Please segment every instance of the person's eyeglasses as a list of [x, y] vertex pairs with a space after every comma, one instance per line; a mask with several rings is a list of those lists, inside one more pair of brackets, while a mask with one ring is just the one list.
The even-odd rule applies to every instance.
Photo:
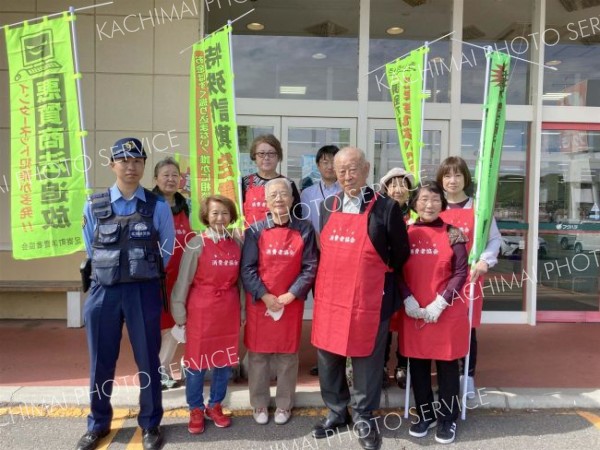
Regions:
[[334, 163], [334, 161], [332, 160], [326, 160], [322, 159], [319, 163], [320, 166], [329, 167], [333, 167]]
[[418, 199], [417, 202], [418, 203], [421, 205], [427, 205], [425, 204], [430, 203], [433, 205], [438, 205], [442, 204], [442, 203], [441, 199], [435, 199], [425, 198], [421, 198], [423, 199]]
[[275, 200], [278, 196], [282, 199], [286, 199], [290, 197], [291, 195], [289, 192], [285, 191], [277, 191], [279, 192], [274, 192], [270, 193], [268, 197], [269, 197], [270, 200]]
[[277, 158], [278, 156], [279, 155], [275, 152], [258, 152], [257, 151], [256, 156], [261, 159], [272, 158]]

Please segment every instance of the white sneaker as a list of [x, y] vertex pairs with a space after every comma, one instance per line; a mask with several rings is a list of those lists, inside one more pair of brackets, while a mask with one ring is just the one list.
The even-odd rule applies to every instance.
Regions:
[[267, 408], [255, 408], [253, 411], [253, 417], [257, 424], [264, 425], [268, 423], [269, 419], [268, 412]]
[[291, 416], [291, 411], [278, 408], [277, 409], [274, 416], [274, 421], [277, 425], [281, 425], [286, 424], [289, 420]]
[[[467, 380], [467, 391], [466, 398], [470, 400], [472, 400], [476, 398], [476, 394], [474, 381], [474, 377], [468, 375]], [[460, 376], [460, 395], [461, 401], [464, 395], [463, 390], [464, 376]]]

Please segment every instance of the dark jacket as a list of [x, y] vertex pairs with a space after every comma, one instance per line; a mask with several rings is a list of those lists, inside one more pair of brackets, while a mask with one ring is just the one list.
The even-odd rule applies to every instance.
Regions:
[[[251, 295], [254, 302], [260, 300], [262, 296], [268, 292], [258, 273], [259, 253], [258, 244], [261, 234], [276, 226], [268, 213], [267, 219], [257, 223], [246, 229], [242, 253], [240, 274], [245, 291]], [[297, 298], [305, 300], [315, 281], [318, 261], [315, 231], [310, 221], [292, 218], [285, 226], [297, 231], [302, 237], [304, 244], [300, 273], [288, 290]]]
[[[402, 304], [402, 299], [397, 287], [396, 277], [402, 275], [402, 268], [409, 255], [408, 238], [402, 212], [398, 204], [388, 197], [378, 196], [374, 200], [374, 191], [366, 186], [363, 190], [360, 209], [362, 214], [370, 202], [375, 201], [368, 218], [368, 235], [376, 251], [381, 257], [383, 262], [395, 272], [386, 274], [381, 312], [381, 320], [387, 320]], [[337, 205], [335, 211], [342, 211], [343, 203], [343, 192], [325, 199], [320, 208], [320, 230], [321, 233], [331, 214], [336, 197]], [[340, 270], [343, 270], [344, 261], [340, 261]]]

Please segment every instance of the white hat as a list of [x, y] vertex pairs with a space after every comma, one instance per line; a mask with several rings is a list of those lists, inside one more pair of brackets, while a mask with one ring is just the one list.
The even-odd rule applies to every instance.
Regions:
[[388, 181], [389, 181], [393, 178], [398, 177], [407, 178], [412, 185], [414, 185], [414, 178], [412, 174], [404, 169], [402, 168], [396, 167], [391, 169], [381, 178], [380, 183], [382, 190], [386, 186]]

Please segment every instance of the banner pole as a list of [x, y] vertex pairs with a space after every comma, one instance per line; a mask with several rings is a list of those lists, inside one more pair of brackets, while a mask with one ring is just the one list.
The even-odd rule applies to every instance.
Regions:
[[423, 83], [421, 93], [422, 101], [421, 110], [421, 124], [419, 147], [419, 173], [413, 174], [418, 181], [421, 182], [422, 164], [422, 158], [424, 147], [424, 120], [425, 106], [426, 98], [424, 93], [427, 87], [427, 68], [429, 48], [430, 42], [426, 41], [423, 46], [425, 49], [424, 55], [423, 76]]
[[[466, 420], [466, 407], [468, 374], [468, 370], [470, 359], [471, 348], [470, 347], [472, 330], [474, 293], [474, 284], [471, 282], [469, 292], [469, 350], [466, 356], [463, 371], [461, 420]], [[487, 105], [488, 95], [488, 88], [490, 75], [491, 55], [492, 48], [489, 45], [486, 49], [486, 66], [484, 90], [482, 121], [480, 137], [480, 146], [478, 151], [477, 172], [481, 175], [482, 157], [482, 153], [484, 142], [484, 135], [486, 118], [488, 111]], [[474, 214], [474, 225], [473, 230], [477, 229], [476, 225], [478, 221], [478, 217], [476, 207], [480, 196], [481, 188], [481, 182], [477, 179], [477, 188], [473, 204]], [[477, 249], [477, 234], [474, 233], [472, 251]]]
[[406, 370], [407, 370], [406, 376], [407, 378], [406, 382], [405, 397], [404, 418], [408, 420], [409, 414], [410, 394], [411, 386], [410, 363], [410, 358], [407, 358], [407, 366]]
[[89, 191], [91, 187], [88, 174], [87, 165], [88, 156], [87, 154], [84, 123], [85, 123], [82, 101], [81, 74], [79, 68], [78, 50], [76, 37], [75, 12], [75, 8], [71, 6], [69, 9], [69, 13], [71, 16], [71, 27], [72, 44], [74, 64], [75, 77], [78, 101], [80, 133], [81, 133], [82, 149], [84, 157], [84, 176], [86, 189]]
[[[228, 20], [227, 24], [229, 27], [229, 34], [228, 38], [230, 61], [230, 66], [232, 77], [232, 87], [234, 100], [233, 105], [233, 115], [236, 119], [235, 94], [235, 77], [233, 57], [232, 40], [232, 30], [231, 25], [234, 21]], [[242, 186], [242, 178], [240, 175], [237, 180], [238, 186], [239, 217], [241, 218], [241, 224], [243, 228], [243, 219]], [[238, 135], [237, 128], [235, 134], [235, 143], [237, 154], [237, 173], [241, 175], [240, 160], [240, 153]], [[236, 127], [237, 125], [237, 119], [236, 121]]]

